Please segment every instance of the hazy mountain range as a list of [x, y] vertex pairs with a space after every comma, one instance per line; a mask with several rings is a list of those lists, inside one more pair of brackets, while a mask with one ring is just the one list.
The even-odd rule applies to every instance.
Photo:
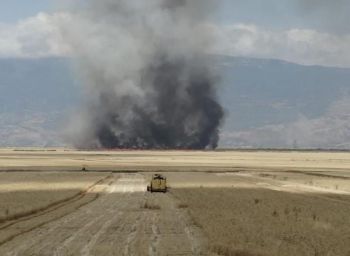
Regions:
[[[329, 148], [350, 149], [350, 116], [347, 111], [350, 107], [350, 69], [335, 68], [315, 66], [304, 66], [277, 60], [242, 58], [236, 57], [216, 56], [213, 65], [221, 75], [221, 81], [218, 87], [218, 94], [226, 113], [226, 120], [222, 127], [221, 142], [221, 147], [306, 148]], [[74, 75], [72, 65], [69, 59], [51, 58], [44, 59], [0, 59], [0, 146], [58, 146], [67, 145], [62, 136], [70, 112], [78, 105], [82, 96], [80, 87]]]

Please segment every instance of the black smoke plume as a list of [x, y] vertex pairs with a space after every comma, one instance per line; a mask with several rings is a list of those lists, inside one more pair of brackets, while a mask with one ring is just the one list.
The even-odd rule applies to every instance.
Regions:
[[163, 149], [200, 149], [217, 148], [219, 127], [223, 117], [223, 111], [216, 98], [216, 77], [207, 54], [212, 40], [209, 28], [205, 25], [212, 6], [208, 2], [201, 0], [151, 0], [147, 1], [131, 0], [98, 0], [87, 4], [84, 10], [73, 14], [69, 23], [63, 26], [64, 35], [76, 56], [78, 70], [85, 87], [85, 99], [83, 108], [74, 119], [71, 140], [78, 148], [112, 148]]

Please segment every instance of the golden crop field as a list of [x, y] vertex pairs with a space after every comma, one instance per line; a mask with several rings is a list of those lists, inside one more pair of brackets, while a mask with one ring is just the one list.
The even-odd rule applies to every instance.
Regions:
[[277, 170], [289, 170], [334, 171], [344, 171], [345, 175], [349, 175], [347, 171], [350, 169], [350, 154], [346, 152], [325, 152], [271, 151], [156, 151], [127, 150], [105, 151], [79, 151], [68, 149], [42, 149], [38, 148], [26, 149], [9, 149], [0, 149], [0, 170], [35, 170], [33, 171], [48, 170], [81, 170], [83, 166], [91, 170], [98, 170], [123, 171], [127, 170], [142, 171], [165, 171], [169, 170], [176, 171], [211, 171], [254, 170], [266, 170], [270, 171]]
[[265, 189], [212, 188], [174, 190], [173, 194], [187, 207], [194, 221], [204, 232], [209, 241], [210, 252], [220, 255], [267, 255], [272, 256], [309, 255], [348, 255], [350, 248], [349, 226], [350, 196], [344, 197], [340, 200], [329, 200], [318, 196], [283, 192]]
[[50, 206], [72, 199], [85, 191], [100, 180], [106, 177], [109, 174], [93, 173], [60, 173], [54, 172], [50, 173], [34, 172], [25, 173], [21, 172], [11, 172], [7, 173], [0, 173], [0, 222], [3, 222], [43, 210]]
[[[286, 256], [293, 255], [350, 256], [350, 249], [350, 153], [338, 152], [206, 151], [77, 151], [65, 149], [0, 149], [0, 156], [0, 255], [189, 255]], [[152, 175], [158, 171], [168, 178], [169, 193], [150, 193], [146, 191]]]

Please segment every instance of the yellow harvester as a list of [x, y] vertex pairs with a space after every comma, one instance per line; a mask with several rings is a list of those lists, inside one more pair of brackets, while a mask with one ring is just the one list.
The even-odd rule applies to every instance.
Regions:
[[163, 193], [167, 192], [167, 179], [163, 176], [159, 174], [154, 174], [152, 177], [151, 183], [148, 187], [147, 185], [147, 191], [152, 192], [163, 192]]

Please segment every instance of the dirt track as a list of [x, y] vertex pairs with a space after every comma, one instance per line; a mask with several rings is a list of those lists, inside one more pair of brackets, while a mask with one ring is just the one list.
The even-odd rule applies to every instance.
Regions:
[[[15, 237], [0, 247], [0, 255], [148, 255], [201, 255], [205, 248], [200, 247], [205, 244], [198, 228], [191, 224], [190, 220], [186, 213], [177, 207], [177, 203], [171, 194], [148, 194], [144, 192], [146, 185], [145, 180], [141, 174], [123, 174], [119, 179], [115, 178], [111, 181], [99, 187], [101, 195], [98, 199], [62, 217], [25, 233], [27, 224], [22, 223], [24, 233]], [[146, 202], [159, 205], [160, 209], [148, 209], [144, 207]], [[12, 228], [20, 229], [21, 225]]]

